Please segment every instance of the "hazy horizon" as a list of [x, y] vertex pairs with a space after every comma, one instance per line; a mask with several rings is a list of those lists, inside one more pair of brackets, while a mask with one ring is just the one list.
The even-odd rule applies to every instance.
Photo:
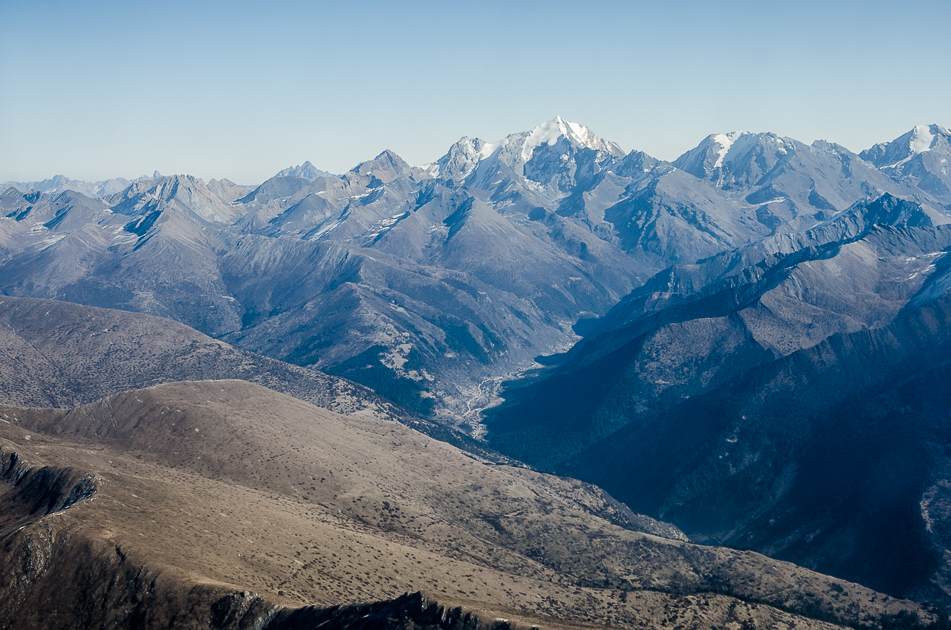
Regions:
[[158, 171], [257, 184], [281, 169], [308, 161], [329, 172], [343, 172], [389, 148], [414, 166], [436, 160], [462, 135], [495, 141], [510, 133], [525, 131], [557, 115], [591, 128], [598, 136], [670, 161], [711, 134], [736, 130], [769, 131], [805, 142], [824, 138], [856, 152], [899, 136], [918, 124], [951, 125], [951, 88], [939, 72], [951, 58], [951, 42], [928, 31], [951, 16], [948, 2], [917, 2], [900, 6], [883, 2], [804, 3], [771, 7], [751, 2], [665, 4], [593, 2], [581, 13], [562, 2], [489, 3], [462, 7], [431, 2], [338, 4], [294, 2], [270, 4], [207, 2], [195, 6], [175, 1], [132, 6], [112, 1], [81, 7], [58, 1], [30, 3], [12, 0], [0, 7], [6, 35], [0, 43], [0, 130], [0, 181], [34, 181], [60, 174], [77, 179], [132, 178]]

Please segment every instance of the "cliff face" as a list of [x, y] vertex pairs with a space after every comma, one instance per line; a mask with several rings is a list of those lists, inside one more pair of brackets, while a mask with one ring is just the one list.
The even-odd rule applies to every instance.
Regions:
[[156, 574], [130, 562], [119, 546], [73, 536], [59, 516], [77, 504], [94, 498], [103, 481], [100, 475], [78, 473], [70, 468], [30, 465], [15, 451], [0, 443], [0, 580], [5, 586], [0, 592], [0, 628], [83, 628], [134, 627], [155, 617], [157, 612], [148, 604], [160, 594], [167, 599], [167, 594], [159, 589]]
[[[0, 444], [0, 541], [47, 516], [67, 509], [80, 501], [91, 498], [96, 492], [103, 479], [98, 475], [77, 473], [70, 468], [32, 467], [23, 461], [18, 453]], [[24, 561], [32, 567], [34, 554], [27, 549]]]
[[253, 592], [232, 590], [216, 585], [192, 585], [136, 563], [118, 546], [111, 547], [103, 541], [81, 541], [48, 521], [22, 529], [4, 540], [0, 550], [4, 568], [0, 572], [6, 588], [0, 590], [0, 628], [9, 629], [151, 629], [190, 628], [209, 630], [293, 630], [323, 626], [335, 628], [416, 628], [422, 630], [499, 630], [511, 628], [514, 624], [494, 620], [485, 623], [476, 614], [461, 607], [445, 606], [418, 593], [408, 594], [393, 600], [348, 606], [289, 608], [277, 605]]
[[0, 573], [6, 587], [0, 593], [0, 628], [161, 628], [176, 623], [184, 627], [201, 627], [201, 621], [196, 609], [210, 605], [210, 594], [205, 594], [190, 603], [188, 593], [164, 580], [159, 580], [158, 573], [132, 563], [118, 546], [110, 546], [104, 541], [84, 540], [59, 527], [55, 519], [36, 523], [4, 538], [0, 551], [4, 559]]

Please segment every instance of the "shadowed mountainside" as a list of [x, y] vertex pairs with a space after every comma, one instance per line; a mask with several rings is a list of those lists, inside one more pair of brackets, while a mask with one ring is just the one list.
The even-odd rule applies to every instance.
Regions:
[[[944, 322], [948, 308], [950, 229], [936, 224], [919, 204], [887, 196], [861, 204], [804, 234], [776, 236], [741, 250], [663, 272], [629, 295], [553, 366], [509, 387], [506, 403], [487, 413], [490, 443], [502, 452], [547, 470], [575, 476], [601, 485], [637, 511], [677, 523], [694, 539], [751, 548], [892, 593], [945, 603], [949, 596], [943, 509], [925, 510], [930, 492], [938, 503], [946, 475], [943, 451], [951, 441], [939, 419], [948, 408], [940, 383], [948, 350]], [[892, 400], [902, 400], [906, 411], [896, 412]]]
[[948, 512], [946, 508], [951, 437], [947, 424], [951, 403], [946, 385], [951, 375], [951, 300], [945, 299], [909, 312], [885, 328], [834, 336], [820, 344], [758, 368], [637, 425], [630, 425], [559, 467], [559, 471], [599, 483], [634, 509], [675, 522], [694, 537], [758, 550], [892, 593], [947, 603], [948, 599]]
[[951, 227], [932, 225], [930, 215], [918, 204], [887, 196], [861, 204], [804, 234], [778, 236], [694, 264], [672, 267], [647, 281], [591, 326], [585, 337], [563, 355], [545, 358], [552, 365], [506, 385], [504, 404], [485, 413], [495, 447], [547, 471], [629, 423], [636, 424], [690, 397], [703, 393], [752, 368], [816, 344], [835, 334], [885, 326], [906, 308], [940, 297], [948, 287], [946, 251], [951, 245]]
[[[622, 427], [584, 447], [554, 467], [557, 471], [599, 484], [635, 510], [674, 522], [692, 538], [754, 549], [889, 592], [940, 602], [947, 602], [948, 546], [945, 490], [951, 464], [946, 453], [951, 437], [946, 426], [951, 403], [947, 398], [951, 299], [945, 298], [909, 311], [884, 328], [835, 335], [812, 347], [747, 370], [705, 392], [651, 413], [641, 413]], [[589, 369], [602, 369], [605, 362], [595, 363]]]

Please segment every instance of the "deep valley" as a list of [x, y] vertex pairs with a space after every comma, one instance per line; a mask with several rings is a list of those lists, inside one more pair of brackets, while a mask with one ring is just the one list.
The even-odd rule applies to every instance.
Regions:
[[0, 190], [0, 628], [552, 628], [947, 627], [951, 598], [951, 174], [951, 131], [928, 124], [857, 154], [829, 141], [806, 144], [770, 133], [713, 134], [671, 163], [620, 146], [559, 117], [495, 142], [463, 137], [435, 162], [414, 167], [389, 150], [338, 175], [302, 163], [253, 186], [181, 175], [82, 183], [62, 176], [40, 182], [8, 182]]

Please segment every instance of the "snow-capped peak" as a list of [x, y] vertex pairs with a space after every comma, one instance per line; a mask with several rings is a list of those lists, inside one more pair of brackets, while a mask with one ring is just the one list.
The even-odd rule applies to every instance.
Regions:
[[536, 149], [544, 145], [553, 146], [562, 138], [566, 138], [570, 145], [576, 149], [589, 149], [602, 152], [617, 157], [622, 157], [626, 154], [616, 143], [603, 140], [585, 126], [565, 120], [559, 116], [535, 127], [531, 131], [512, 134], [497, 142], [484, 144], [479, 152], [480, 161], [498, 154], [502, 161], [511, 165], [524, 164], [530, 160]]
[[931, 125], [918, 125], [892, 142], [880, 143], [861, 153], [860, 157], [871, 162], [881, 169], [893, 169], [902, 166], [918, 155], [929, 152], [934, 148], [939, 136], [951, 141], [951, 131], [937, 124]]
[[527, 162], [536, 148], [544, 144], [552, 146], [562, 137], [566, 138], [575, 148], [586, 148], [611, 154], [621, 158], [626, 154], [616, 143], [604, 141], [586, 127], [577, 123], [566, 121], [559, 116], [556, 117], [536, 127], [529, 133], [522, 146], [521, 153], [522, 161]]
[[[538, 184], [549, 185], [551, 178], [574, 177], [561, 172], [573, 172], [577, 166], [576, 159], [596, 165], [587, 171], [598, 172], [603, 165], [625, 156], [625, 152], [615, 143], [601, 139], [585, 126], [556, 117], [528, 131], [511, 134], [496, 142], [488, 143], [478, 139], [463, 138], [450, 148], [449, 152], [436, 162], [422, 167], [431, 176], [460, 182], [473, 176], [486, 186], [492, 185], [495, 169], [502, 167], [513, 170]], [[531, 175], [525, 173], [525, 169], [535, 158], [539, 158], [541, 148], [555, 148], [557, 156], [546, 155], [540, 158], [544, 165], [540, 163], [531, 169]], [[580, 157], [575, 153], [580, 150], [594, 151], [593, 155]]]
[[455, 179], [460, 181], [470, 174], [480, 161], [485, 157], [484, 153], [485, 141], [477, 138], [473, 139], [463, 137], [453, 145], [447, 153], [436, 162], [419, 167], [435, 178]]
[[774, 138], [779, 144], [779, 148], [782, 152], [782, 141], [770, 134], [753, 133], [745, 131], [735, 131], [727, 133], [710, 134], [696, 147], [688, 151], [676, 159], [673, 163], [676, 167], [701, 178], [710, 177], [720, 169], [725, 169], [726, 165], [734, 161], [746, 152], [762, 138], [769, 136]]

